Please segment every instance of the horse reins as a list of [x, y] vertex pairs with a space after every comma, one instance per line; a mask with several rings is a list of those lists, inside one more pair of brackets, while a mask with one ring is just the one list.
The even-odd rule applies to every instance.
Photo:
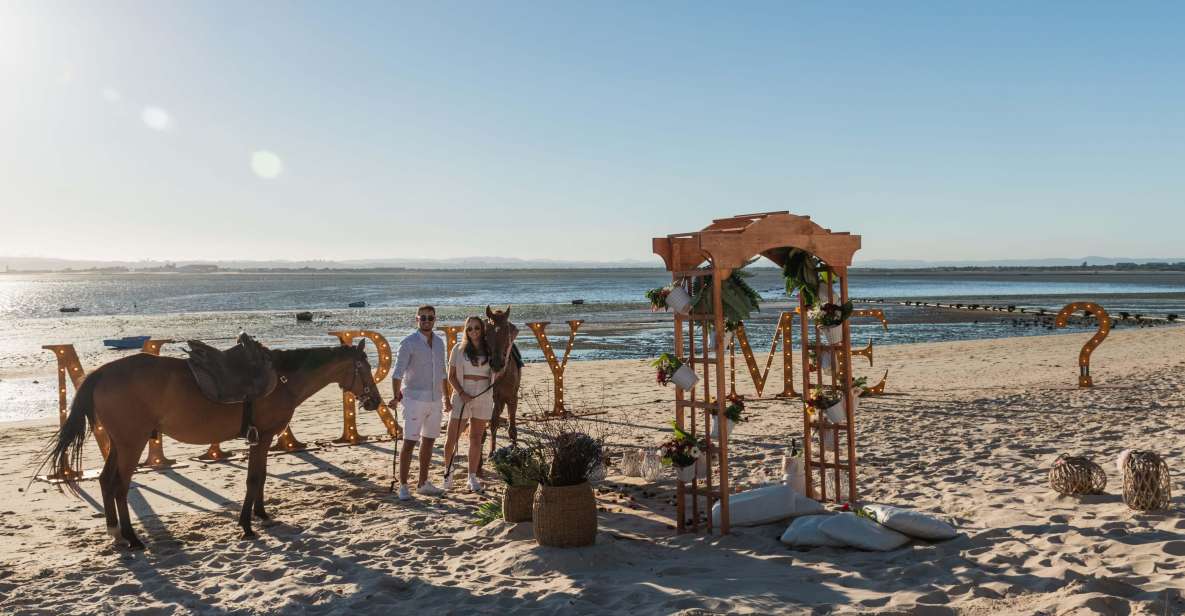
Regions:
[[[508, 363], [511, 359], [511, 353], [514, 347], [514, 340], [517, 335], [518, 329], [514, 324], [509, 324], [511, 328], [511, 339], [504, 354], [503, 369], [494, 374], [489, 385], [478, 394], [472, 397], [469, 402], [483, 395], [493, 389], [499, 379], [509, 367]], [[464, 413], [468, 402], [462, 402], [460, 416], [458, 420], [458, 429], [457, 442], [451, 455], [446, 463], [445, 478], [451, 477], [452, 464], [460, 445], [460, 434], [462, 429], [462, 423], [465, 417]], [[394, 492], [397, 481], [398, 473], [399, 443], [395, 441], [393, 445], [392, 472], [392, 479], [388, 492]], [[446, 428], [446, 441], [448, 432]]]
[[[511, 324], [511, 339], [504, 354], [503, 368], [493, 375], [491, 382], [487, 387], [478, 394], [471, 398], [470, 402], [490, 391], [496, 385], [498, 380], [508, 369], [515, 338], [517, 334], [517, 328]], [[452, 464], [456, 454], [460, 447], [460, 434], [463, 427], [465, 409], [468, 403], [463, 401], [460, 415], [458, 419], [458, 429], [457, 442], [455, 443], [453, 452], [446, 464], [445, 478], [451, 477]]]

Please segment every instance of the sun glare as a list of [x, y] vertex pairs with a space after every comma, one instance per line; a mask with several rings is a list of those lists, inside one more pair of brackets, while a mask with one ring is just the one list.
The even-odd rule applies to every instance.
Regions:
[[274, 179], [280, 175], [283, 171], [283, 163], [279, 156], [272, 152], [264, 150], [252, 152], [250, 164], [253, 171], [258, 177], [265, 179]]
[[172, 120], [170, 115], [164, 110], [158, 107], [152, 106], [148, 106], [143, 109], [141, 116], [144, 123], [150, 128], [154, 130], [161, 131], [169, 130], [172, 126]]

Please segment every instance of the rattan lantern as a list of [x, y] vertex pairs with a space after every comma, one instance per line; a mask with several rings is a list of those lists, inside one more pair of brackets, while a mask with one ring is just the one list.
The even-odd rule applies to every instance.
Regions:
[[1103, 493], [1106, 483], [1106, 474], [1100, 466], [1084, 456], [1069, 456], [1062, 453], [1055, 461], [1049, 472], [1049, 479], [1050, 487], [1058, 493], [1067, 496], [1074, 496]]
[[1170, 474], [1168, 466], [1158, 454], [1148, 451], [1132, 451], [1126, 460], [1123, 470], [1123, 492], [1124, 502], [1132, 509], [1138, 511], [1153, 511], [1166, 509], [1171, 499]]

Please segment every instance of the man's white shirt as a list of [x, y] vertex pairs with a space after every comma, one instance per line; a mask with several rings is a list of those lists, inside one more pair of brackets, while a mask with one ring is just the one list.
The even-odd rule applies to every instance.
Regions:
[[439, 402], [443, 400], [443, 391], [442, 382], [447, 376], [446, 350], [444, 340], [434, 332], [430, 334], [434, 339], [430, 348], [424, 334], [417, 330], [403, 339], [400, 343], [392, 378], [401, 379], [404, 399], [425, 402]]

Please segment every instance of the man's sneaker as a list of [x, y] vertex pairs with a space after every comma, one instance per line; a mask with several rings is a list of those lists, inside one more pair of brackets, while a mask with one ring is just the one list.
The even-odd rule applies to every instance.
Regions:
[[443, 491], [446, 492], [451, 491], [452, 487], [452, 475], [446, 475], [443, 480]]
[[483, 487], [481, 483], [475, 475], [470, 475], [468, 482], [468, 486], [471, 492], [478, 493], [482, 493]]
[[400, 501], [406, 501], [412, 499], [411, 494], [406, 484], [400, 486], [398, 497]]
[[444, 491], [434, 485], [429, 481], [428, 481], [418, 487], [417, 493], [428, 496], [438, 496], [444, 493]]

